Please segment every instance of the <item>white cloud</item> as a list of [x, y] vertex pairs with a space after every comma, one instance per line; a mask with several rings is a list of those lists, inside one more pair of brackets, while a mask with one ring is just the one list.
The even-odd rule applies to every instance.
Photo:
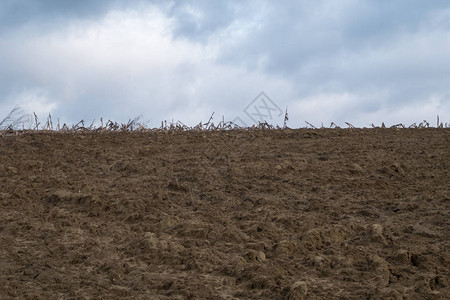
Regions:
[[239, 117], [245, 118], [242, 110], [262, 90], [283, 109], [288, 106], [291, 126], [304, 126], [304, 119], [317, 125], [348, 122], [362, 127], [374, 122], [410, 123], [440, 116], [450, 118], [450, 71], [450, 25], [447, 20], [450, 9], [439, 10], [424, 4], [431, 13], [424, 13], [417, 7], [411, 7], [411, 18], [399, 14], [398, 7], [351, 0], [317, 3], [289, 1], [283, 4], [264, 1], [231, 2], [218, 8], [202, 2], [191, 1], [179, 4], [176, 0], [163, 7], [142, 2], [138, 6], [116, 9], [88, 19], [74, 18], [50, 28], [48, 21], [42, 29], [37, 22], [31, 22], [0, 32], [0, 91], [2, 95], [0, 115], [6, 114], [18, 102], [26, 109], [44, 115], [49, 113], [70, 123], [102, 117], [124, 121], [142, 114], [151, 126], [159, 126], [161, 120], [179, 120], [191, 125], [208, 119], [212, 111], [219, 120], [222, 114], [229, 120]]
[[[152, 6], [143, 11], [110, 12], [100, 21], [76, 22], [69, 27], [39, 36], [28, 36], [18, 35], [14, 38], [2, 42], [2, 55], [8, 57], [12, 68], [20, 71], [20, 75], [28, 79], [29, 90], [46, 90], [45, 100], [15, 94], [14, 102], [21, 101], [26, 109], [34, 109], [38, 112], [57, 114], [71, 122], [75, 122], [79, 119], [110, 117], [122, 121], [142, 113], [146, 119], [151, 119], [151, 124], [157, 126], [162, 119], [176, 119], [192, 124], [205, 119], [214, 111], [218, 115], [225, 114], [231, 118], [241, 113], [246, 101], [250, 101], [262, 88], [282, 97], [290, 88], [290, 84], [285, 80], [260, 73], [247, 71], [244, 67], [217, 64], [214, 59], [217, 48], [183, 39], [174, 39], [171, 34], [174, 21], [165, 16]], [[58, 102], [49, 105], [43, 105], [51, 99]], [[236, 34], [243, 34], [240, 30]]]
[[58, 103], [51, 101], [43, 90], [39, 91], [40, 90], [32, 90], [30, 91], [25, 91], [16, 98], [15, 104], [20, 107], [27, 112], [33, 112], [38, 115], [45, 116], [49, 113], [53, 111], [58, 108]]
[[436, 118], [439, 114], [442, 122], [449, 122], [448, 115], [442, 115], [442, 112], [450, 112], [450, 98], [437, 95], [432, 95], [422, 101], [418, 101], [407, 105], [403, 105], [394, 110], [387, 103], [380, 103], [377, 99], [384, 98], [383, 94], [363, 95], [343, 93], [339, 94], [334, 94], [320, 94], [312, 96], [295, 101], [289, 105], [290, 126], [297, 127], [302, 127], [306, 126], [305, 120], [317, 127], [322, 126], [329, 127], [332, 122], [341, 127], [347, 127], [346, 122], [359, 127], [371, 127], [372, 123], [379, 126], [384, 122], [386, 126], [390, 126], [401, 123], [408, 126], [414, 123], [419, 123], [425, 120], [432, 125], [436, 125]]

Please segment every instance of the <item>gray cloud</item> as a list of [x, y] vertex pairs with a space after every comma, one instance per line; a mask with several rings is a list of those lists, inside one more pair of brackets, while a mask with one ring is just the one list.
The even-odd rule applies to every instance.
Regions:
[[[436, 2], [406, 1], [389, 2], [385, 1], [340, 1], [338, 5], [330, 5], [329, 1], [316, 3], [296, 1], [285, 5], [275, 5], [268, 11], [263, 24], [239, 43], [235, 43], [229, 48], [224, 46], [220, 60], [224, 64], [243, 64], [251, 68], [261, 68], [264, 72], [281, 76], [297, 83], [298, 94], [307, 96], [323, 92], [350, 92], [362, 95], [384, 91], [383, 99], [377, 100], [395, 107], [414, 101], [424, 101], [432, 94], [448, 95], [448, 88], [445, 83], [450, 79], [449, 62], [448, 20], [450, 3], [443, 1]], [[263, 61], [262, 65], [258, 63], [259, 59]]]
[[243, 20], [245, 21], [255, 13], [263, 2], [261, 1], [241, 1], [237, 0], [221, 1], [216, 1], [200, 0], [188, 1], [176, 0], [166, 11], [168, 15], [176, 19], [176, 25], [174, 29], [174, 35], [178, 37], [183, 37], [199, 41], [206, 42], [209, 37], [219, 31], [227, 27], [233, 22], [237, 20]]
[[103, 14], [113, 7], [118, 5], [117, 1], [100, 0], [80, 1], [37, 0], [15, 0], [13, 1], [5, 1], [0, 4], [0, 25], [3, 30], [28, 23], [46, 23], [58, 21], [68, 21], [72, 18], [83, 18], [96, 17]]

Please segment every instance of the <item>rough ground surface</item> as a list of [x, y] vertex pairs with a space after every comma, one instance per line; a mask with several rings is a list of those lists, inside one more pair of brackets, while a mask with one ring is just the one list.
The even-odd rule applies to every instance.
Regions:
[[266, 131], [123, 133], [29, 133], [17, 135], [3, 132], [0, 141], [0, 298], [63, 299], [112, 299], [116, 298], [153, 299], [337, 299], [450, 299], [450, 231], [450, 129], [303, 130]]

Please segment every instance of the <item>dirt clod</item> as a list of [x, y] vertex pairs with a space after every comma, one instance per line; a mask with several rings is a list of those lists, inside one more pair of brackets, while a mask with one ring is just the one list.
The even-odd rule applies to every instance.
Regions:
[[306, 282], [302, 281], [296, 281], [298, 282], [293, 283], [291, 287], [288, 295], [288, 299], [291, 300], [301, 300], [305, 299], [306, 296], [308, 291], [307, 284]]
[[266, 257], [264, 253], [260, 251], [251, 250], [247, 250], [244, 254], [244, 257], [250, 262], [257, 262], [261, 263], [265, 261], [266, 259]]
[[377, 242], [386, 245], [387, 243], [386, 239], [383, 234], [384, 230], [383, 226], [379, 224], [372, 224], [370, 228], [370, 240], [373, 242]]

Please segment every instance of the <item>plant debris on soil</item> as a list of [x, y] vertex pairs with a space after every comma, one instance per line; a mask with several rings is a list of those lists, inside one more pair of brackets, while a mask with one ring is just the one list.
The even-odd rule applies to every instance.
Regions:
[[127, 132], [1, 132], [0, 141], [0, 298], [41, 299], [397, 299], [450, 299], [450, 128], [386, 129], [311, 129]]

